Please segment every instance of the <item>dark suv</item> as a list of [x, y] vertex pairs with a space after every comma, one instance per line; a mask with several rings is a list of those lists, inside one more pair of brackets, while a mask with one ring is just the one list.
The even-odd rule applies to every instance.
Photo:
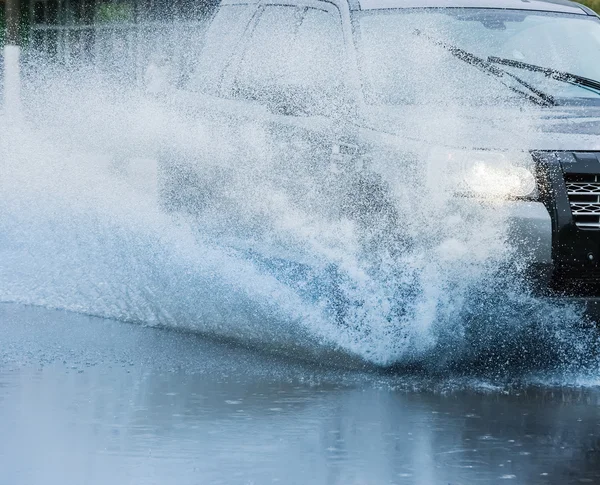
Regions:
[[[377, 227], [380, 238], [401, 220], [394, 200], [402, 196], [397, 186], [408, 187], [423, 197], [411, 207], [416, 211], [473, 204], [493, 214], [503, 210], [511, 244], [545, 294], [581, 298], [589, 302], [600, 295], [600, 58], [600, 19], [592, 10], [575, 3], [558, 0], [277, 0], [255, 1], [227, 0], [217, 9], [194, 68], [180, 76], [176, 98], [189, 111], [236, 135], [241, 145], [228, 152], [238, 165], [267, 152], [280, 154], [290, 195], [310, 213], [311, 198], [330, 199], [328, 218], [345, 217], [364, 227]], [[161, 203], [166, 209], [202, 212], [228, 190], [227, 164], [199, 159], [198, 154], [173, 147], [162, 152], [159, 166]], [[306, 172], [325, 183], [314, 195], [302, 179]], [[391, 242], [396, 249], [410, 243], [410, 229]], [[427, 202], [427, 194], [451, 193], [443, 202]], [[263, 147], [256, 153], [250, 153], [257, 142]]]

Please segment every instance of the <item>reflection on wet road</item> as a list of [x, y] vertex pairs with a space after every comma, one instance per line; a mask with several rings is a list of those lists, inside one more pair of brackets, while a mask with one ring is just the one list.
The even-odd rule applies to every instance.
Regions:
[[430, 377], [386, 374], [375, 370], [304, 364], [294, 359], [265, 355], [225, 343], [207, 341], [196, 335], [147, 328], [56, 311], [6, 304], [0, 305], [0, 484], [268, 484], [458, 484], [499, 483], [530, 484], [600, 483], [600, 392], [593, 382], [584, 385], [544, 386], [533, 380], [528, 384], [500, 383], [477, 378]]

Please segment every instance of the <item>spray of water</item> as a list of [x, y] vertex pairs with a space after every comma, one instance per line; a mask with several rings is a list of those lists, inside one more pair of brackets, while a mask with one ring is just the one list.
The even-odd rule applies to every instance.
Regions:
[[[252, 345], [318, 356], [332, 349], [380, 365], [415, 365], [439, 371], [478, 365], [493, 371], [522, 366], [585, 366], [594, 372], [592, 333], [578, 328], [582, 317], [577, 308], [555, 305], [533, 296], [514, 253], [506, 206], [502, 201], [456, 200], [443, 186], [446, 160], [432, 156], [432, 133], [446, 145], [464, 146], [467, 128], [461, 107], [448, 102], [435, 119], [416, 110], [398, 119], [383, 110], [376, 115], [390, 126], [411, 125], [411, 138], [380, 134], [350, 170], [342, 162], [322, 164], [322, 153], [306, 159], [305, 140], [273, 121], [271, 115], [255, 104], [224, 122], [199, 104], [200, 95], [151, 97], [143, 89], [128, 87], [120, 80], [101, 76], [93, 69], [57, 69], [38, 60], [23, 89], [23, 120], [17, 124], [0, 114], [0, 300], [54, 307], [151, 325], [181, 328], [239, 340]], [[192, 184], [178, 192], [189, 207], [164, 207], [159, 180], [164, 160], [193, 159], [196, 169]], [[523, 143], [531, 133], [530, 118], [523, 117], [512, 143]]]

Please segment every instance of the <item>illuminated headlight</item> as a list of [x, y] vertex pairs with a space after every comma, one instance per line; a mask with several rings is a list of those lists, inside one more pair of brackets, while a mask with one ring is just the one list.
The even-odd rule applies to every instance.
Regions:
[[485, 151], [447, 151], [436, 153], [432, 162], [434, 166], [440, 163], [439, 172], [445, 173], [445, 182], [451, 184], [449, 188], [458, 195], [489, 198], [534, 198], [537, 194], [537, 185], [533, 170], [533, 162], [529, 154], [523, 153], [514, 154]]

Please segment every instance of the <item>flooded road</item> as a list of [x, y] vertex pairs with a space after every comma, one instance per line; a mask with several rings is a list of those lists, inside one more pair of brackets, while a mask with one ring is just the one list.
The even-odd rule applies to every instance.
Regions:
[[[600, 225], [580, 197], [600, 193], [600, 169], [590, 171], [600, 147], [598, 94], [541, 74], [552, 68], [597, 80], [597, 71], [579, 71], [578, 65], [600, 66], [581, 45], [596, 45], [597, 36], [558, 11], [543, 17], [484, 9], [476, 15], [410, 9], [410, 15], [350, 12], [342, 30], [330, 3], [223, 4], [209, 26], [154, 23], [123, 43], [121, 27], [68, 56], [24, 51], [20, 91], [0, 108], [0, 485], [165, 484], [455, 485], [600, 483], [600, 334], [580, 304], [548, 299], [547, 271], [576, 263], [562, 248], [573, 244], [586, 273], [564, 272], [586, 296], [596, 280], [596, 243], [570, 230]], [[556, 24], [556, 50], [545, 34], [504, 36], [530, 28], [539, 33], [537, 25]], [[58, 26], [61, 39], [78, 44], [83, 31]], [[514, 52], [541, 70], [503, 63]], [[564, 154], [585, 164], [564, 166]], [[577, 190], [569, 200], [570, 173]], [[594, 182], [576, 175], [581, 166]]]
[[4, 303], [0, 307], [0, 450], [1, 484], [220, 484], [351, 484], [600, 483], [600, 390], [592, 379], [539, 376], [511, 383], [470, 376], [426, 376], [397, 370], [392, 373], [330, 357], [321, 364], [301, 362], [292, 355], [270, 355], [222, 341], [208, 340], [196, 334], [145, 327], [58, 311]]

